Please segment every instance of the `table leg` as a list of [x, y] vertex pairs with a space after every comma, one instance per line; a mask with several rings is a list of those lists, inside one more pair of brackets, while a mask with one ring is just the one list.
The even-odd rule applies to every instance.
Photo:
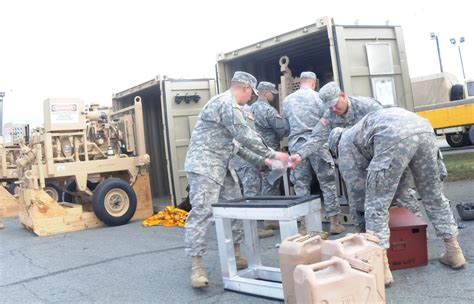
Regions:
[[322, 230], [321, 212], [320, 211], [316, 211], [305, 216], [305, 222], [307, 229], [308, 233], [311, 232], [321, 232]]
[[298, 231], [297, 220], [295, 219], [291, 220], [280, 220], [279, 223], [280, 229], [281, 241], [290, 236], [292, 236], [298, 233]]
[[215, 222], [218, 247], [220, 261], [222, 274], [224, 278], [231, 278], [237, 275], [236, 261], [235, 256], [233, 240], [232, 232], [231, 219], [225, 218], [214, 218]]
[[261, 256], [260, 241], [258, 235], [258, 229], [256, 220], [243, 220], [243, 224], [245, 237], [245, 242], [247, 246], [248, 252], [248, 262], [249, 268], [256, 268], [262, 265]]

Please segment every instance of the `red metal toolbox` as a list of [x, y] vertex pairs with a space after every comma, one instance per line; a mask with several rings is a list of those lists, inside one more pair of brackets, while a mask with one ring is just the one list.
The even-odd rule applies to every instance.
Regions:
[[387, 253], [391, 271], [392, 270], [411, 268], [427, 265], [428, 261], [427, 246], [427, 238], [426, 234], [427, 224], [406, 208], [391, 208], [389, 225], [390, 229], [390, 248]]

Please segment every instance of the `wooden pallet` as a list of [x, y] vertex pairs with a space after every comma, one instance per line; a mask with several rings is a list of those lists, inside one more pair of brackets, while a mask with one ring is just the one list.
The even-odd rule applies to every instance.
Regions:
[[19, 202], [17, 198], [16, 198], [7, 191], [4, 187], [0, 185], [0, 218], [9, 217], [14, 217], [18, 216], [19, 210]]
[[[85, 210], [82, 205], [63, 202], [59, 203], [55, 201], [42, 190], [20, 189], [20, 210], [19, 217], [22, 224], [28, 229], [32, 231], [39, 236], [52, 235], [95, 228], [102, 227], [106, 225], [97, 218], [93, 212]], [[151, 193], [148, 174], [144, 176], [139, 176], [133, 188], [137, 196], [137, 209], [132, 219], [132, 221], [145, 219], [153, 214]]]

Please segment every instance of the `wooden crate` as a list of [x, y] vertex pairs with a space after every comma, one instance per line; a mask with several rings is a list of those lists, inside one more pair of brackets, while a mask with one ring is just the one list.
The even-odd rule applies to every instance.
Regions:
[[0, 185], [0, 218], [9, 217], [14, 217], [18, 216], [19, 210], [19, 202], [17, 198], [16, 198], [7, 191], [4, 187]]

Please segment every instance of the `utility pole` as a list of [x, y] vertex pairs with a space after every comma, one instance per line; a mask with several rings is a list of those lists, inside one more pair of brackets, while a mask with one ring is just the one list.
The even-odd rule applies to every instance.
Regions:
[[[460, 37], [459, 44], [456, 46], [458, 46], [458, 50], [461, 64], [463, 75], [464, 80], [465, 78], [465, 73], [464, 68], [462, 55], [461, 50], [461, 45], [465, 40], [465, 38], [464, 37]], [[450, 41], [453, 45], [456, 45], [456, 40], [455, 38], [451, 38]]]
[[443, 69], [441, 57], [439, 44], [438, 37], [434, 32], [430, 33], [431, 39], [432, 40], [436, 40], [436, 44], [437, 48], [439, 63], [440, 67], [440, 71], [443, 72]]
[[5, 96], [5, 92], [0, 92], [0, 136], [3, 136], [3, 97]]

